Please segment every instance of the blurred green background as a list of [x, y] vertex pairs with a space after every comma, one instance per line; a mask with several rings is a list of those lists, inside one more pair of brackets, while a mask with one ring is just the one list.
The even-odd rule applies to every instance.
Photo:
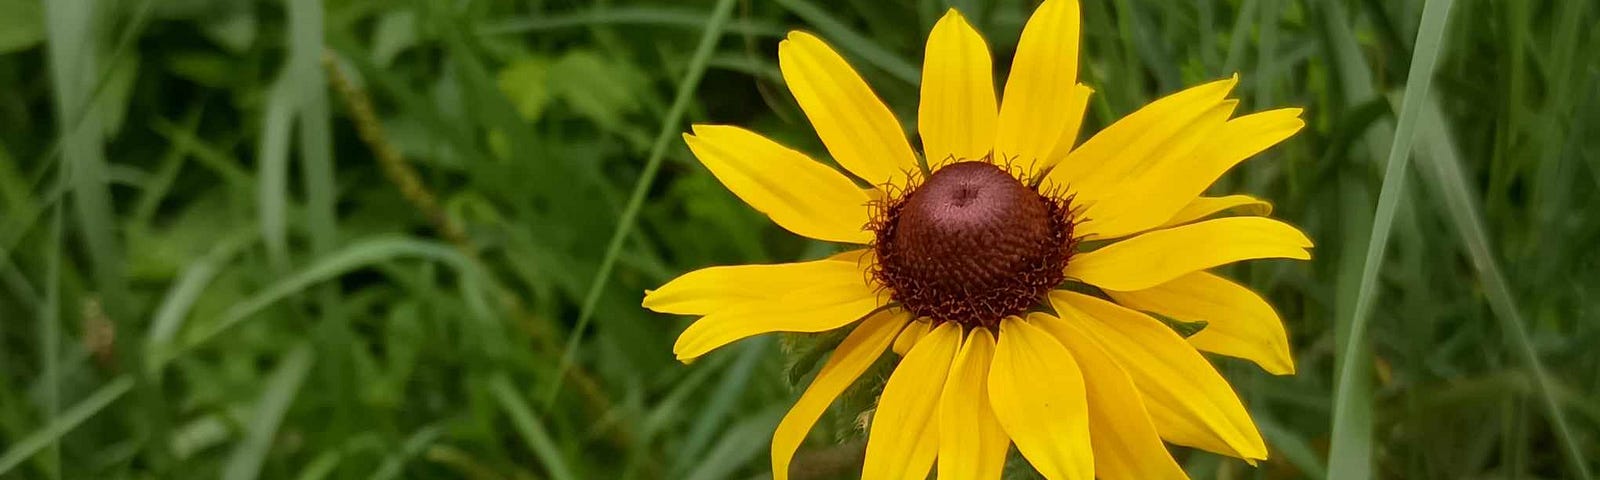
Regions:
[[[963, 10], [988, 39], [1002, 76], [1033, 1], [718, 0], [677, 2], [514, 0], [0, 0], [0, 478], [466, 478], [760, 478], [768, 474], [767, 440], [831, 337], [767, 336], [741, 342], [686, 367], [674, 361], [669, 347], [689, 319], [650, 314], [638, 307], [643, 290], [702, 265], [813, 259], [836, 248], [790, 235], [738, 201], [691, 157], [678, 136], [692, 122], [739, 123], [822, 158], [827, 156], [776, 71], [776, 43], [789, 28], [816, 31], [844, 53], [913, 132], [922, 41], [949, 3]], [[1387, 0], [1083, 0], [1082, 80], [1097, 89], [1087, 120], [1089, 132], [1167, 92], [1239, 71], [1242, 111], [1303, 105], [1308, 128], [1227, 176], [1213, 191], [1260, 195], [1319, 244], [1313, 262], [1256, 262], [1228, 271], [1270, 297], [1287, 322], [1300, 373], [1276, 378], [1242, 361], [1215, 359], [1244, 398], [1273, 452], [1259, 468], [1178, 447], [1173, 452], [1196, 479], [1369, 478], [1585, 478], [1600, 463], [1600, 92], [1600, 5], [1593, 1]], [[800, 454], [799, 478], [851, 478], [862, 451], [861, 419], [881, 372], [842, 399]]]

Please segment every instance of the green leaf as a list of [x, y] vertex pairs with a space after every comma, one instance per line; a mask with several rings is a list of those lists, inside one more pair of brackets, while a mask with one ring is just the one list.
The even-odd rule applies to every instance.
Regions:
[[576, 50], [567, 53], [550, 65], [548, 73], [548, 84], [551, 94], [565, 102], [578, 113], [607, 128], [614, 128], [622, 124], [622, 117], [639, 109], [639, 100], [634, 96], [643, 82], [643, 75], [628, 63], [604, 57], [591, 50]]
[[43, 41], [45, 33], [40, 0], [0, 0], [0, 55], [32, 48]]
[[1146, 312], [1164, 323], [1181, 336], [1185, 338], [1193, 336], [1206, 328], [1210, 323], [1206, 321], [1185, 322], [1162, 315]]
[[252, 6], [246, 3], [234, 2], [217, 2], [222, 5], [231, 5], [226, 11], [198, 22], [206, 36], [233, 55], [244, 55], [253, 46], [259, 32], [259, 21]]
[[180, 77], [204, 86], [214, 88], [226, 88], [238, 82], [235, 60], [223, 55], [209, 51], [178, 51], [165, 54], [163, 59], [167, 70]]
[[419, 35], [414, 11], [407, 9], [388, 12], [379, 17], [372, 36], [372, 58], [374, 63], [382, 68], [388, 66], [396, 56], [415, 45], [418, 41]]
[[[531, 56], [515, 60], [497, 75], [496, 82], [498, 87], [504, 95], [511, 100], [520, 116], [530, 122], [535, 122], [541, 118], [543, 112], [552, 99], [550, 84], [551, 66], [547, 58], [539, 56]], [[504, 139], [497, 141], [503, 145]]]

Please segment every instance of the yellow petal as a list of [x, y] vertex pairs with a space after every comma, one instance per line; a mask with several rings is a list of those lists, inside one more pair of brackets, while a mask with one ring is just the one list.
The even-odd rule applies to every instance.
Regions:
[[[1170, 167], [1171, 163], [1188, 161], [1193, 157], [1199, 147], [1220, 131], [1238, 104], [1238, 100], [1226, 100], [1214, 105], [1158, 143], [1147, 144], [1148, 149], [1130, 148], [1139, 152], [1124, 151], [1124, 155], [1134, 155], [1147, 160], [1134, 164], [1134, 168], [1122, 175], [1120, 179], [1092, 179], [1084, 181], [1090, 187], [1115, 183], [1118, 187], [1109, 191], [1088, 190], [1074, 193], [1088, 198], [1082, 215], [1084, 219], [1075, 226], [1075, 232], [1095, 238], [1105, 239], [1116, 238], [1150, 228], [1171, 216], [1177, 209], [1158, 212], [1149, 208], [1142, 197], [1132, 197], [1127, 194], [1127, 190], [1140, 186], [1140, 180], [1159, 174], [1151, 171]], [[1163, 196], [1162, 200], [1170, 200], [1170, 192], [1148, 192], [1140, 190], [1148, 196]]]
[[915, 156], [895, 116], [843, 58], [822, 40], [808, 33], [795, 31], [779, 44], [779, 63], [785, 81], [821, 139], [837, 162], [855, 175], [874, 185], [887, 183], [904, 184], [905, 173], [919, 170]]
[[1203, 196], [1193, 199], [1158, 228], [1164, 228], [1181, 225], [1205, 218], [1227, 210], [1237, 210], [1244, 215], [1259, 216], [1266, 216], [1271, 214], [1272, 206], [1269, 202], [1247, 195], [1229, 195], [1221, 197], [1207, 197]]
[[830, 404], [876, 361], [898, 332], [911, 320], [909, 314], [899, 309], [887, 309], [868, 317], [836, 347], [829, 359], [816, 374], [815, 378], [778, 425], [771, 443], [771, 454], [774, 480], [787, 480], [793, 455], [808, 433]]
[[1084, 214], [1096, 220], [1115, 220], [1088, 228], [1096, 231], [1104, 238], [1135, 232], [1154, 227], [1170, 218], [1234, 166], [1261, 151], [1286, 139], [1302, 128], [1304, 124], [1298, 117], [1301, 109], [1280, 109], [1243, 116], [1229, 121], [1213, 132], [1204, 132], [1205, 144], [1181, 156], [1156, 157], [1148, 169], [1130, 174], [1115, 192], [1104, 196]]
[[1219, 104], [1238, 81], [1235, 77], [1196, 86], [1161, 98], [1118, 120], [1093, 136], [1054, 167], [1045, 178], [1045, 183], [1067, 188], [1079, 195], [1075, 199], [1083, 205], [1092, 204], [1108, 192], [1114, 192], [1125, 177], [1146, 165], [1150, 159], [1150, 152], [1165, 143], [1204, 113]]
[[895, 340], [892, 347], [893, 351], [897, 354], [903, 356], [924, 336], [931, 330], [930, 322], [925, 319], [920, 319], [907, 326]]
[[1294, 367], [1283, 323], [1270, 304], [1248, 288], [1216, 275], [1205, 272], [1195, 272], [1148, 289], [1126, 292], [1106, 291], [1111, 297], [1124, 306], [1155, 313], [1186, 322], [1204, 321], [1209, 324], [1198, 333], [1187, 338], [1189, 343], [1202, 350], [1252, 361], [1271, 373], [1278, 375], [1294, 374]]
[[864, 244], [872, 242], [872, 232], [863, 229], [870, 219], [867, 206], [871, 197], [844, 175], [797, 152], [747, 130], [732, 126], [695, 125], [693, 135], [684, 134], [685, 141], [699, 160], [735, 195], [791, 232], [820, 240]]
[[918, 122], [925, 157], [932, 169], [955, 160], [975, 160], [988, 156], [993, 144], [997, 111], [990, 53], [982, 36], [972, 28], [961, 14], [952, 8], [935, 25], [927, 41], [921, 88]]
[[937, 409], [939, 396], [934, 393], [942, 390], [962, 338], [960, 329], [954, 322], [946, 322], [933, 330], [908, 353], [891, 375], [879, 400], [872, 419], [861, 478], [891, 480], [900, 479], [925, 480], [938, 451], [939, 435]]
[[753, 301], [777, 299], [790, 292], [812, 286], [857, 283], [862, 283], [864, 263], [871, 250], [861, 249], [827, 259], [795, 263], [756, 265], [717, 266], [700, 269], [681, 275], [655, 290], [647, 292], [642, 303], [644, 307], [657, 312], [684, 315], [703, 315]]
[[1068, 261], [1066, 276], [1109, 290], [1128, 291], [1149, 288], [1189, 273], [1243, 260], [1273, 258], [1309, 259], [1310, 240], [1292, 226], [1276, 220], [1260, 217], [1228, 217], [1145, 233], [1092, 251], [1075, 255]]
[[1104, 348], [1133, 380], [1161, 437], [1169, 442], [1247, 459], [1266, 459], [1267, 452], [1264, 442], [1238, 397], [1225, 380], [1200, 354], [1168, 326], [1146, 315], [1097, 298], [1073, 292], [1057, 290], [1049, 295], [1052, 304], [1064, 320], [1072, 322]]
[[1065, 88], [1076, 83], [1080, 28], [1079, 3], [1075, 0], [1047, 0], [1037, 8], [1023, 29], [1005, 87], [996, 131], [995, 150], [997, 163], [1011, 162], [1025, 169], [1028, 177], [1060, 159], [1059, 155], [1065, 155], [1076, 136], [1088, 94], [1087, 87]]
[[957, 356], [941, 395], [938, 426], [939, 430], [938, 479], [1000, 479], [1010, 442], [1009, 438], [995, 417], [990, 403], [987, 384], [995, 347], [993, 335], [985, 327], [972, 330]]
[[841, 327], [858, 320], [883, 304], [873, 288], [859, 281], [852, 283], [814, 286], [792, 291], [778, 298], [745, 303], [717, 311], [694, 322], [678, 338], [673, 351], [679, 360], [688, 361], [729, 343], [758, 334], [773, 332], [821, 332]]
[[1051, 480], [1077, 479], [1090, 480], [1095, 474], [1088, 419], [1084, 380], [1072, 355], [1049, 333], [1016, 317], [1002, 319], [994, 361], [991, 367], [988, 386], [996, 417], [1022, 454], [1035, 469]]
[[1134, 480], [1187, 479], [1186, 475], [1163, 444], [1138, 391], [1131, 378], [1103, 348], [1090, 339], [1090, 335], [1072, 322], [1035, 312], [1029, 315], [1029, 322], [1048, 331], [1070, 351], [1080, 367], [1086, 388], [1096, 475], [1103, 480], [1130, 479]]

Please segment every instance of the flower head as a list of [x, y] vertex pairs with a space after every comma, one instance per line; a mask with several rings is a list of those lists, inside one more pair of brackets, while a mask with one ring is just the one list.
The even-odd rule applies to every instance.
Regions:
[[[1027, 21], [1000, 102], [996, 101], [989, 47], [955, 9], [936, 24], [927, 42], [918, 118], [922, 156], [917, 155], [893, 115], [839, 54], [814, 35], [794, 31], [779, 46], [780, 66], [789, 88], [844, 174], [746, 129], [699, 124], [684, 139], [699, 160], [736, 195], [789, 231], [814, 239], [863, 246], [825, 259], [798, 263], [713, 267], [690, 272], [645, 295], [644, 306], [659, 312], [699, 316], [673, 347], [685, 362], [739, 339], [770, 332], [818, 332], [853, 327], [779, 426], [772, 443], [773, 477], [785, 480], [793, 453], [831, 402], [890, 348], [903, 356], [884, 388], [870, 423], [863, 478], [924, 478], [936, 465], [940, 479], [998, 478], [1011, 444], [1046, 478], [1185, 478], [1163, 442], [1254, 460], [1266, 458], [1266, 447], [1238, 397], [1200, 351], [1245, 358], [1278, 375], [1294, 371], [1283, 326], [1273, 309], [1251, 290], [1206, 270], [1242, 260], [1309, 257], [1310, 241], [1294, 227], [1266, 217], [1267, 203], [1244, 195], [1205, 197], [1200, 194], [1231, 167], [1292, 135], [1303, 126], [1296, 108], [1233, 116], [1237, 101], [1226, 99], [1237, 78], [1204, 83], [1157, 100], [1077, 144], [1078, 128], [1092, 90], [1076, 82], [1079, 10], [1074, 0], [1047, 0]], [[1186, 339], [1150, 313], [1207, 326]], [[1211, 218], [1230, 209], [1245, 216]]]

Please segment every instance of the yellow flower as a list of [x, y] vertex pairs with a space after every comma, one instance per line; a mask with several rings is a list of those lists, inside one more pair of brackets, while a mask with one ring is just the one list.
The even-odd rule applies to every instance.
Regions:
[[[785, 480], [795, 450], [830, 403], [891, 347], [904, 355], [883, 389], [871, 420], [863, 477], [871, 479], [923, 478], [936, 464], [939, 479], [999, 478], [1010, 444], [1049, 479], [1185, 478], [1162, 441], [1255, 461], [1268, 455], [1263, 440], [1236, 394], [1199, 351], [1247, 359], [1278, 375], [1294, 371], [1279, 315], [1258, 294], [1205, 270], [1245, 259], [1308, 258], [1312, 243], [1293, 226], [1264, 217], [1270, 206], [1249, 196], [1203, 197], [1201, 193], [1228, 169], [1302, 129], [1299, 108], [1232, 116], [1238, 101], [1227, 99], [1237, 77], [1196, 86], [1155, 101], [1074, 146], [1091, 89], [1076, 83], [1080, 9], [1073, 0], [1048, 0], [1033, 14], [1022, 33], [1002, 100], [997, 105], [987, 44], [954, 9], [934, 26], [926, 47], [918, 122], [923, 154], [920, 161], [893, 114], [838, 53], [814, 35], [793, 31], [778, 48], [785, 81], [832, 156], [854, 179], [744, 128], [698, 124], [685, 139], [698, 159], [737, 196], [793, 233], [820, 240], [866, 246], [821, 260], [787, 264], [711, 267], [688, 273], [645, 295], [644, 306], [657, 312], [703, 316], [680, 335], [673, 351], [684, 362], [742, 338], [770, 332], [821, 332], [855, 325], [778, 427], [772, 442], [773, 477]], [[1144, 311], [1208, 326], [1187, 339]], [[1241, 210], [1246, 216], [1208, 218], [1227, 210]]]

